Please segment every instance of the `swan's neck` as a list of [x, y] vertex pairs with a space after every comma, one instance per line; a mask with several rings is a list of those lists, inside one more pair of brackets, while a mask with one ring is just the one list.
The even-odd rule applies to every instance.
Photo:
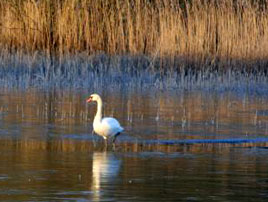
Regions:
[[102, 116], [102, 101], [100, 98], [97, 102], [97, 110], [94, 120], [94, 122], [101, 122]]

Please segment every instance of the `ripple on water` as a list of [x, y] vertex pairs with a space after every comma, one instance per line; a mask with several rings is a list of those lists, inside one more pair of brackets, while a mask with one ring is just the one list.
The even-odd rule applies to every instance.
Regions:
[[7, 175], [0, 175], [0, 181], [4, 181], [9, 179], [11, 178]]

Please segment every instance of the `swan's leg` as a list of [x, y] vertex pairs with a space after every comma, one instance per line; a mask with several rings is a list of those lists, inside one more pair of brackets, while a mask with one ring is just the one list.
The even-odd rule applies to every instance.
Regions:
[[120, 134], [120, 132], [116, 133], [113, 137], [112, 142], [114, 144], [116, 140], [117, 136], [121, 135]]
[[95, 141], [94, 134], [94, 130], [93, 128], [91, 135], [92, 135], [92, 139], [94, 147], [96, 146]]
[[113, 136], [112, 140], [113, 150], [115, 150], [115, 142], [118, 135], [119, 137], [120, 133], [119, 131], [118, 133]]
[[105, 150], [107, 150], [108, 140], [106, 137], [102, 137], [104, 138], [105, 146]]
[[114, 151], [116, 150], [115, 143], [112, 144], [113, 148], [113, 152]]

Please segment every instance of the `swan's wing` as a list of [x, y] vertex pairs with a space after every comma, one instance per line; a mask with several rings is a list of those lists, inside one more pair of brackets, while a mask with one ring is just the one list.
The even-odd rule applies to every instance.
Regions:
[[123, 130], [123, 129], [120, 125], [120, 124], [117, 120], [113, 118], [107, 117], [108, 118], [103, 118], [102, 121], [102, 125], [103, 129], [105, 129], [109, 134], [110, 135], [114, 135], [118, 133], [118, 132], [122, 132]]

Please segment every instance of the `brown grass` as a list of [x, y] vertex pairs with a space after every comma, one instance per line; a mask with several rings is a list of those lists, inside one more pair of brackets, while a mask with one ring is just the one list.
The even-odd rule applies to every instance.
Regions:
[[85, 52], [92, 54], [102, 52], [110, 54], [144, 54], [155, 57], [162, 57], [167, 56], [173, 58], [179, 56], [193, 59], [204, 60], [216, 58], [241, 60], [263, 60], [268, 58], [268, 13], [258, 3], [252, 4], [250, 0], [238, 0], [234, 5], [233, 0], [219, 1], [208, 1], [204, 3], [199, 0], [186, 1], [170, 0], [165, 1], [157, 0], [153, 1], [143, 0], [97, 0], [2, 0], [0, 4], [0, 44], [5, 47], [33, 51], [39, 50], [51, 53], [51, 51], [61, 54], [73, 52]]

